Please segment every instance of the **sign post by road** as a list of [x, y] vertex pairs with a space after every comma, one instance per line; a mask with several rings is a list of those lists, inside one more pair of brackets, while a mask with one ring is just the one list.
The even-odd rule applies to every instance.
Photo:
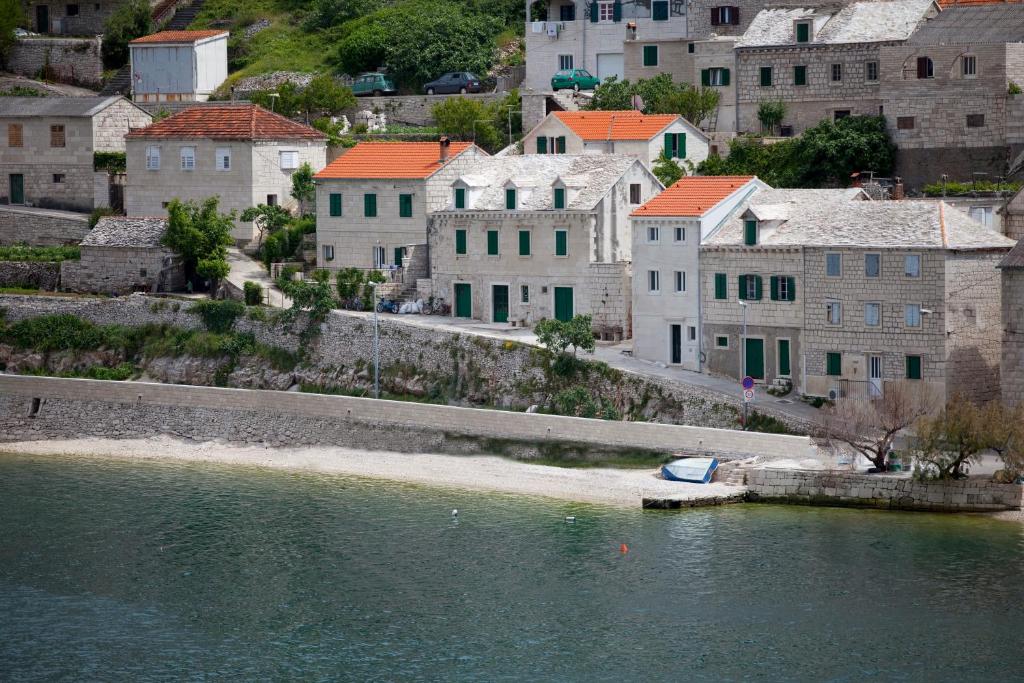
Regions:
[[754, 379], [749, 376], [745, 376], [742, 381], [744, 405], [743, 420], [743, 429], [747, 430], [748, 404], [754, 400]]

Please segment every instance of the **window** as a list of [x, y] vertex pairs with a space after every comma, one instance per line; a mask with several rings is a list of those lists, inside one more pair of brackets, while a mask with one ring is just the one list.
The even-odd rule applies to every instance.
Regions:
[[324, 261], [330, 261], [334, 260], [334, 245], [323, 245], [323, 257]]
[[977, 128], [985, 126], [985, 114], [967, 114], [966, 117], [966, 126], [970, 128]]
[[760, 87], [771, 87], [773, 84], [773, 68], [769, 66], [767, 67], [760, 67]]
[[770, 286], [771, 290], [770, 295], [771, 300], [776, 301], [795, 301], [795, 278], [791, 276], [772, 276], [770, 280]]
[[915, 355], [908, 355], [906, 358], [906, 379], [920, 380], [922, 378], [921, 363], [921, 356]]
[[962, 59], [962, 75], [966, 78], [974, 78], [977, 74], [976, 57], [972, 55], [965, 55]]
[[660, 241], [660, 228], [654, 226], [650, 226], [647, 230], [647, 239], [648, 243], [656, 243]]
[[916, 68], [917, 79], [929, 79], [934, 77], [934, 72], [933, 61], [927, 56], [917, 57]]
[[567, 237], [568, 237], [567, 230], [562, 229], [558, 229], [554, 231], [555, 241], [555, 256], [562, 257], [568, 256]]
[[921, 276], [921, 259], [920, 255], [913, 254], [905, 256], [905, 266], [904, 273], [905, 277], [909, 277], [916, 278]]
[[830, 376], [840, 376], [842, 373], [842, 358], [841, 353], [835, 352], [828, 352], [826, 355], [826, 374]]
[[877, 82], [879, 78], [879, 63], [876, 61], [869, 61], [865, 63], [865, 79], [869, 82]]
[[565, 136], [559, 136], [553, 139], [554, 143], [552, 146], [552, 153], [565, 154], [566, 152], [566, 140]]
[[674, 242], [685, 242], [685, 227], [674, 227]]
[[505, 204], [507, 210], [515, 210], [517, 205], [516, 198], [516, 190], [511, 188], [505, 189]]
[[331, 193], [329, 196], [329, 215], [333, 217], [338, 217], [342, 216], [342, 194], [338, 193]]
[[798, 22], [795, 26], [795, 37], [797, 43], [805, 43], [810, 42], [811, 30], [811, 24], [808, 22]]
[[744, 220], [744, 244], [749, 246], [757, 244], [758, 230], [758, 224], [756, 220]]
[[694, 54], [695, 52], [695, 44], [691, 42], [687, 44], [687, 49], [689, 54]]
[[806, 67], [804, 64], [799, 66], [794, 66], [794, 86], [806, 86], [807, 82]]
[[52, 175], [53, 183], [58, 184], [63, 184], [66, 177], [64, 173], [56, 173]]
[[455, 188], [455, 209], [466, 209], [466, 190], [463, 188]]
[[986, 227], [991, 228], [993, 227], [993, 207], [990, 206], [986, 207], [970, 207], [968, 211], [969, 216]]
[[702, 86], [711, 86], [722, 87], [730, 85], [730, 72], [728, 68], [714, 68], [705, 69], [701, 70]]
[[637, 205], [641, 203], [641, 185], [637, 183], [632, 183], [629, 187], [630, 204]]
[[575, 4], [561, 5], [560, 8], [559, 19], [564, 22], [576, 20]]
[[842, 64], [836, 63], [831, 65], [831, 82], [838, 82], [842, 81]]
[[608, 2], [597, 2], [598, 12], [598, 20], [604, 22], [615, 20], [615, 15], [614, 6], [618, 3]]
[[181, 170], [190, 171], [195, 170], [195, 147], [182, 147], [180, 150], [180, 164]]
[[66, 7], [66, 16], [70, 17], [79, 15], [79, 4], [68, 4]]
[[269, 206], [278, 206], [278, 194], [268, 194], [267, 197], [266, 204]]
[[399, 194], [399, 217], [404, 218], [411, 218], [413, 215], [413, 194]]
[[565, 188], [554, 188], [553, 194], [554, 194], [553, 198], [554, 208], [555, 210], [565, 209]]
[[456, 255], [463, 255], [467, 254], [467, 231], [464, 229], [456, 229], [455, 234], [455, 251]]
[[377, 196], [373, 193], [366, 193], [364, 196], [364, 217], [377, 217]]
[[841, 254], [835, 253], [826, 253], [826, 275], [830, 277], [841, 277], [842, 273], [842, 258]]
[[760, 275], [739, 275], [739, 285], [738, 292], [740, 300], [760, 300], [762, 297], [762, 279]]
[[660, 293], [660, 271], [654, 270], [650, 270], [648, 273], [648, 283], [649, 293], [656, 294]]
[[231, 167], [231, 153], [230, 148], [217, 148], [215, 152], [215, 168], [219, 171], [228, 171]]
[[280, 168], [283, 170], [292, 170], [298, 168], [298, 160], [299, 156], [298, 151], [280, 151]]
[[157, 146], [148, 146], [146, 149], [146, 170], [159, 170], [161, 161], [161, 148]]
[[519, 239], [519, 256], [531, 256], [531, 232], [528, 230], [520, 230], [518, 235]]
[[881, 313], [881, 305], [878, 303], [866, 303], [865, 307], [864, 324], [869, 327], [876, 327], [880, 325]]
[[869, 278], [876, 278], [880, 276], [880, 261], [881, 255], [877, 253], [869, 253], [865, 255], [865, 276]]
[[666, 133], [664, 136], [664, 153], [669, 158], [686, 158], [686, 133]]
[[835, 110], [833, 114], [834, 121], [838, 121], [844, 118], [851, 116], [851, 110]]
[[686, 275], [684, 271], [674, 271], [674, 291], [677, 293], [681, 293], [685, 292], [686, 288]]
[[570, 70], [574, 68], [573, 61], [573, 55], [569, 54], [562, 55], [558, 55], [558, 70]]
[[915, 128], [915, 118], [911, 116], [901, 116], [897, 118], [897, 129], [902, 130], [911, 130]]
[[905, 307], [905, 325], [908, 327], [921, 327], [921, 306], [918, 304], [907, 304]]
[[23, 147], [23, 128], [22, 124], [8, 124], [8, 143], [9, 147]]
[[668, 0], [653, 0], [652, 5], [652, 21], [667, 21], [669, 18], [669, 4]]
[[714, 277], [715, 300], [723, 300], [727, 299], [727, 273], [716, 273]]
[[689, 341], [696, 341], [696, 326], [687, 326], [687, 336]]
[[52, 125], [50, 128], [50, 147], [59, 148], [65, 147], [65, 127], [62, 125]]
[[711, 8], [711, 25], [739, 25], [739, 8], [732, 6], [719, 7]]
[[728, 336], [715, 336], [715, 344], [716, 348], [728, 349], [729, 345], [729, 340]]
[[828, 324], [837, 325], [841, 324], [842, 320], [841, 309], [841, 302], [826, 302], [826, 319]]
[[644, 67], [654, 67], [658, 66], [659, 61], [658, 46], [656, 45], [645, 45], [643, 48], [642, 59]]
[[530, 290], [528, 285], [521, 285], [520, 290], [520, 295], [521, 303], [528, 304], [530, 300]]
[[495, 256], [499, 255], [499, 234], [497, 230], [487, 230], [487, 254], [490, 256]]

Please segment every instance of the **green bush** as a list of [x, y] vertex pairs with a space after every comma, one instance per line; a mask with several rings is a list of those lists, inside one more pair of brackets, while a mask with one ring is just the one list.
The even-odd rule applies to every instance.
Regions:
[[208, 331], [221, 334], [231, 331], [237, 319], [245, 313], [245, 304], [234, 300], [209, 300], [199, 302], [192, 306], [188, 311], [201, 317], [205, 326]]
[[94, 154], [94, 171], [106, 171], [109, 173], [126, 173], [126, 152], [95, 151]]
[[150, 4], [148, 0], [130, 0], [121, 5], [106, 21], [102, 42], [102, 52], [104, 65], [108, 68], [118, 68], [126, 64], [129, 59], [129, 52], [128, 43], [132, 40], [153, 33], [153, 27]]
[[244, 284], [244, 292], [245, 304], [249, 306], [257, 306], [263, 304], [263, 289], [257, 282], [247, 281]]
[[58, 262], [66, 260], [78, 260], [80, 256], [80, 249], [76, 246], [46, 247], [33, 247], [25, 245], [6, 246], [0, 246], [0, 261], [41, 262]]
[[1018, 191], [1023, 185], [1019, 182], [1003, 182], [997, 183], [981, 180], [983, 181], [966, 181], [962, 182], [954, 181], [941, 182], [925, 185], [923, 191], [926, 196], [933, 197], [970, 195], [974, 193], [985, 193], [1006, 192], [1012, 194]]
[[794, 432], [782, 421], [772, 416], [763, 414], [753, 410], [748, 416], [745, 428], [748, 431], [777, 434], [793, 434]]

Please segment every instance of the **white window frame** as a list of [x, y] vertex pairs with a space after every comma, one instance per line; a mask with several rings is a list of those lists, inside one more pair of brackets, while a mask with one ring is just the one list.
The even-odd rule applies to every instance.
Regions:
[[561, 71], [574, 69], [574, 55], [570, 54], [560, 54], [557, 56], [558, 62], [558, 70]]
[[746, 289], [746, 301], [755, 301], [757, 293], [757, 280], [755, 275], [748, 275], [744, 277], [744, 285]]
[[[842, 63], [832, 63], [830, 67], [830, 83], [841, 83], [843, 79], [843, 67]], [[836, 77], [838, 74], [838, 78]]]
[[196, 160], [195, 155], [196, 151], [196, 147], [192, 146], [185, 146], [180, 148], [181, 170], [186, 171], [193, 171], [196, 167]]
[[696, 326], [687, 326], [687, 341], [696, 341]]
[[920, 304], [906, 304], [905, 307], [904, 321], [906, 327], [917, 329], [922, 327], [922, 308]]
[[279, 154], [280, 170], [296, 170], [299, 166], [299, 154], [298, 150], [280, 150]]
[[686, 240], [686, 227], [676, 226], [673, 231], [675, 243], [684, 243]]
[[733, 25], [734, 20], [733, 13], [738, 10], [731, 6], [718, 6], [719, 14], [719, 25]]
[[870, 60], [865, 63], [865, 81], [869, 83], [877, 83], [879, 80], [879, 62], [876, 60]]
[[660, 228], [657, 226], [647, 226], [647, 244], [655, 244], [660, 242]]
[[154, 145], [146, 147], [146, 170], [156, 171], [160, 170], [161, 164], [161, 150], [160, 146]]
[[215, 167], [217, 171], [231, 171], [231, 148], [217, 148], [215, 154]]
[[[865, 253], [865, 267], [864, 272], [865, 278], [872, 279], [876, 279], [881, 277], [881, 253], [873, 252]], [[873, 275], [869, 273], [868, 266], [868, 258], [873, 256], [877, 258], [877, 272]]]
[[685, 293], [686, 289], [686, 275], [685, 271], [674, 271], [673, 279], [674, 291], [677, 294]]
[[709, 86], [719, 87], [723, 87], [723, 76], [725, 69], [722, 67], [715, 67], [708, 69]]
[[786, 276], [779, 276], [777, 280], [778, 286], [778, 301], [788, 302], [790, 300], [789, 295], [789, 286], [790, 278]]
[[[865, 304], [864, 323], [866, 327], [881, 327], [881, 311], [882, 307], [880, 302], [866, 302]], [[874, 322], [871, 322], [868, 311], [871, 310], [875, 310]]]
[[826, 301], [826, 322], [830, 325], [842, 325], [842, 304], [838, 301]]
[[[825, 273], [826, 277], [838, 278], [842, 278], [842, 254], [837, 252], [828, 252], [825, 254], [826, 266], [826, 271]], [[830, 257], [834, 257], [837, 259], [838, 267], [838, 272], [835, 274], [830, 273]]]
[[656, 270], [648, 270], [648, 293], [654, 295], [660, 294], [660, 271]]
[[[920, 254], [906, 254], [904, 260], [904, 277], [909, 278], [917, 279], [921, 277], [922, 265], [922, 259]], [[910, 273], [910, 263], [916, 262], [916, 273]]]
[[[993, 207], [989, 206], [973, 206], [968, 208], [968, 215], [973, 219], [977, 221], [984, 226], [988, 228], [993, 228]], [[981, 213], [980, 219], [976, 214]]]
[[970, 54], [962, 56], [962, 76], [966, 79], [973, 79], [977, 77], [977, 56]]
[[323, 245], [323, 257], [325, 261], [333, 261], [335, 257], [334, 246], [327, 244]]
[[599, 1], [598, 3], [598, 22], [614, 22], [614, 2]]

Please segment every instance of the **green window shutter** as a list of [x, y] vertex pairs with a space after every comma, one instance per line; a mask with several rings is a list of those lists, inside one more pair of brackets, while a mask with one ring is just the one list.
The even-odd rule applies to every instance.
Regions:
[[794, 66], [794, 85], [798, 86], [802, 86], [806, 85], [806, 66]]
[[921, 356], [906, 356], [906, 379], [921, 379]]
[[763, 87], [772, 87], [772, 67], [760, 67], [760, 85]]
[[666, 133], [664, 136], [664, 150], [665, 156], [669, 158], [673, 158], [675, 150], [675, 142], [674, 144], [675, 134], [673, 133]]
[[795, 301], [795, 277], [787, 277], [787, 301]]
[[590, 20], [593, 24], [598, 22], [598, 2], [590, 2]]
[[724, 86], [730, 86], [730, 69], [722, 69], [721, 72], [722, 72], [721, 85]]
[[566, 136], [558, 136], [556, 139], [556, 149], [557, 153], [562, 154], [566, 154]]
[[567, 256], [567, 232], [564, 230], [557, 230], [555, 233], [555, 256]]
[[467, 231], [464, 229], [457, 229], [455, 232], [455, 244], [456, 254], [463, 255], [467, 253]]
[[686, 157], [686, 133], [680, 133], [676, 134], [677, 156], [682, 159]]
[[744, 220], [744, 244], [750, 246], [757, 244], [757, 220]]
[[377, 213], [377, 209], [376, 194], [366, 193], [368, 194], [364, 194], [364, 217], [376, 217]]
[[466, 209], [466, 190], [463, 188], [455, 188], [455, 209]]
[[755, 289], [755, 293], [754, 300], [761, 300], [763, 295], [762, 292], [762, 277], [756, 275], [754, 276], [750, 276], [754, 278]]
[[620, 0], [616, 0], [613, 4], [613, 22], [620, 22], [622, 18], [622, 4]]
[[828, 352], [826, 358], [826, 373], [830, 376], [840, 376], [842, 373], [841, 354], [836, 352]]
[[519, 230], [519, 256], [529, 256], [531, 253], [531, 235], [529, 230]]
[[727, 298], [727, 275], [724, 273], [716, 273], [714, 278], [715, 290], [715, 300], [723, 300]]
[[407, 218], [412, 217], [413, 213], [412, 200], [412, 194], [400, 194], [400, 217]]
[[643, 65], [647, 67], [652, 66], [658, 66], [658, 46], [654, 45], [645, 45], [643, 48]]
[[497, 230], [487, 230], [487, 255], [499, 255], [499, 234]]
[[779, 276], [770, 276], [770, 298], [773, 302], [779, 300]]
[[543, 136], [538, 136], [536, 139], [536, 149], [538, 154], [547, 154], [547, 138]]
[[331, 193], [329, 199], [330, 199], [329, 204], [330, 216], [334, 217], [338, 217], [342, 216], [342, 195], [339, 193]]
[[706, 87], [710, 86], [710, 69], [701, 69], [701, 82], [702, 86]]
[[669, 17], [669, 6], [667, 0], [664, 1], [660, 0], [654, 0], [652, 7], [652, 20], [657, 21], [666, 21]]
[[511, 210], [516, 210], [516, 189], [506, 189], [505, 195], [506, 197], [506, 209]]
[[809, 25], [804, 23], [796, 25], [796, 42], [801, 43], [809, 42]]
[[565, 188], [554, 188], [554, 209], [565, 209]]
[[746, 281], [747, 275], [740, 275], [738, 278], [738, 298], [741, 300], [747, 300], [747, 292]]

